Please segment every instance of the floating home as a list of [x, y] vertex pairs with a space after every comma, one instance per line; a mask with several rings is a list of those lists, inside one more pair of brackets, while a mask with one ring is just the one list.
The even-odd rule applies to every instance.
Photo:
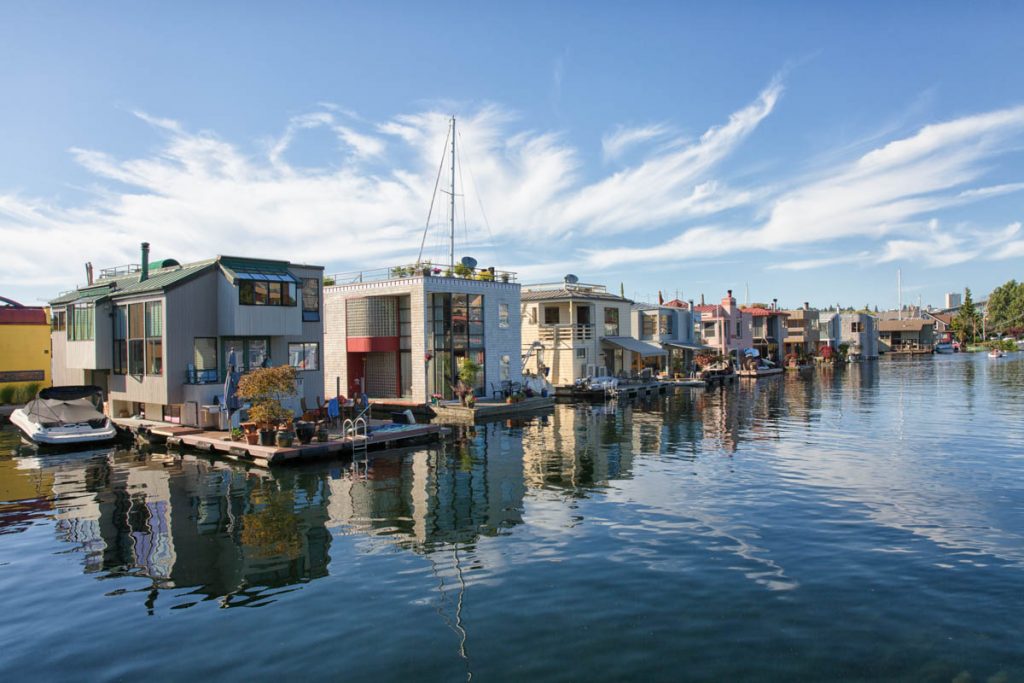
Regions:
[[656, 374], [663, 373], [674, 375], [681, 375], [686, 373], [690, 367], [695, 353], [706, 348], [695, 338], [694, 316], [692, 302], [688, 304], [676, 300], [658, 305], [639, 303], [632, 304], [632, 323], [631, 328], [633, 337], [639, 341], [657, 344], [666, 352], [664, 356], [646, 356], [634, 353], [634, 371], [649, 369]]
[[738, 362], [741, 358], [744, 350], [753, 347], [753, 317], [750, 313], [739, 308], [731, 290], [727, 290], [727, 294], [719, 304], [704, 304], [694, 307], [701, 316], [701, 335], [704, 344], [719, 354], [729, 357]]
[[522, 382], [520, 362], [520, 287], [514, 273], [466, 267], [458, 269], [460, 276], [428, 265], [391, 268], [333, 276], [333, 284], [325, 288], [326, 341], [325, 376], [328, 393], [355, 397], [365, 392], [372, 401], [395, 405], [424, 405], [434, 394], [450, 400], [463, 360], [470, 359], [481, 368], [473, 388], [477, 396], [490, 395], [505, 383]]
[[49, 386], [51, 369], [50, 350], [50, 321], [45, 308], [25, 305], [4, 297], [0, 297], [0, 394], [5, 395], [0, 400], [1, 405], [16, 391], [38, 389]]
[[634, 338], [632, 330], [632, 300], [608, 292], [603, 285], [579, 283], [574, 276], [568, 276], [563, 282], [531, 285], [525, 286], [522, 295], [522, 335], [524, 371], [545, 375], [554, 386], [572, 386], [576, 381], [587, 377], [610, 376], [630, 373], [637, 357], [642, 359], [667, 357], [667, 353], [660, 345]]
[[843, 313], [841, 317], [842, 333], [840, 342], [849, 345], [849, 354], [862, 360], [877, 359], [879, 351], [877, 326], [878, 322], [877, 318], [866, 313]]
[[301, 398], [312, 406], [323, 393], [322, 266], [294, 264], [284, 261], [224, 256], [183, 264], [173, 259], [149, 261], [149, 243], [142, 243], [141, 263], [102, 270], [94, 281], [91, 265], [87, 265], [87, 284], [50, 301], [55, 321], [51, 335], [54, 383], [58, 385], [92, 384], [104, 389], [108, 398], [107, 413], [112, 417], [143, 417], [150, 420], [200, 427], [216, 427], [229, 355], [233, 350], [242, 373], [263, 366], [289, 364], [297, 369], [298, 395], [289, 407], [298, 410]]

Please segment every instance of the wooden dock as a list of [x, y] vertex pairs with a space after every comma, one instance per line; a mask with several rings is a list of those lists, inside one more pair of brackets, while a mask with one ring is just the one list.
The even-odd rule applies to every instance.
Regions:
[[443, 402], [435, 406], [431, 406], [436, 415], [436, 422], [464, 424], [486, 419], [519, 416], [549, 409], [554, 405], [555, 401], [554, 397], [532, 397], [513, 403], [509, 403], [502, 401], [477, 400], [473, 408], [463, 406], [457, 402]]
[[[152, 440], [165, 442], [169, 448], [184, 447], [220, 456], [235, 461], [266, 467], [304, 462], [312, 460], [351, 455], [354, 445], [362, 446], [364, 437], [354, 437], [333, 432], [327, 442], [302, 444], [297, 441], [290, 447], [266, 446], [239, 441], [232, 441], [228, 431], [209, 431], [196, 428], [173, 425], [156, 425], [133, 427], [125, 426]], [[438, 424], [395, 425], [389, 422], [373, 420], [370, 425], [370, 433], [365, 439], [366, 450], [386, 449], [436, 441], [447, 431]]]

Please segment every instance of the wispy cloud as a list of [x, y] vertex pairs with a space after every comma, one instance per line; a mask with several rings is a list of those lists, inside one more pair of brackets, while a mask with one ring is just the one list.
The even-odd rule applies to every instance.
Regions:
[[619, 158], [625, 151], [634, 146], [650, 140], [664, 137], [671, 132], [671, 128], [662, 122], [638, 127], [627, 127], [619, 126], [612, 132], [605, 135], [602, 139], [603, 155], [606, 162]]

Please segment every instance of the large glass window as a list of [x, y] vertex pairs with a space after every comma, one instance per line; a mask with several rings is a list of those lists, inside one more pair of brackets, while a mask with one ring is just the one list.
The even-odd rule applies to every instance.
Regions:
[[659, 314], [659, 333], [663, 336], [670, 336], [674, 334], [674, 315], [670, 314]]
[[128, 348], [129, 373], [134, 376], [144, 376], [145, 360], [145, 309], [142, 303], [128, 305], [128, 333], [129, 337]]
[[244, 305], [267, 306], [296, 306], [296, 284], [292, 280], [278, 279], [267, 281], [259, 280], [243, 279], [238, 282], [239, 296], [239, 304]]
[[604, 309], [604, 336], [619, 336], [619, 308], [609, 307]]
[[123, 306], [115, 306], [114, 327], [113, 366], [112, 370], [114, 374], [123, 375], [128, 372], [128, 334], [127, 307]]
[[508, 328], [510, 325], [509, 304], [505, 303], [500, 303], [499, 305], [498, 324], [499, 328]]
[[303, 321], [315, 322], [320, 320], [320, 281], [316, 278], [304, 278], [302, 282], [302, 309]]
[[220, 360], [219, 371], [221, 380], [226, 373], [227, 361], [230, 353], [233, 349], [236, 355], [237, 370], [242, 373], [261, 367], [266, 363], [270, 364], [271, 360], [269, 356], [269, 339], [264, 337], [225, 337], [221, 339], [219, 362]]
[[219, 381], [217, 354], [217, 341], [215, 337], [198, 337], [194, 339], [193, 365], [195, 376], [189, 379], [194, 383], [214, 383]]
[[432, 334], [432, 358], [431, 391], [451, 398], [453, 384], [457, 383], [459, 369], [464, 359], [470, 358], [481, 367], [474, 388], [479, 393], [486, 385], [484, 366], [485, 333], [484, 328], [484, 297], [480, 295], [452, 294], [433, 294], [431, 310]]
[[52, 331], [66, 331], [66, 310], [62, 308], [60, 309], [55, 309], [52, 311], [51, 326]]
[[288, 343], [289, 364], [298, 370], [310, 371], [319, 369], [319, 344], [314, 342], [304, 342], [300, 343]]
[[94, 339], [94, 329], [95, 313], [94, 304], [89, 303], [87, 304], [77, 304], [69, 308], [68, 333], [68, 339], [75, 341], [88, 341]]
[[557, 325], [560, 321], [560, 312], [557, 306], [549, 306], [544, 308], [544, 323], [547, 325]]
[[640, 314], [642, 327], [641, 334], [642, 338], [648, 339], [653, 337], [655, 332], [655, 315]]

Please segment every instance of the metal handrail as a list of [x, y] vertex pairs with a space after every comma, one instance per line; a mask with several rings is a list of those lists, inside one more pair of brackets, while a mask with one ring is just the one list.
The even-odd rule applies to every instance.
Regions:
[[465, 274], [461, 275], [454, 273], [446, 266], [439, 266], [428, 263], [420, 263], [379, 268], [333, 274], [325, 274], [324, 279], [333, 281], [332, 286], [386, 280], [426, 277], [450, 277], [478, 281], [491, 281], [509, 283], [517, 281], [517, 272], [487, 268], [467, 268], [459, 264], [458, 269]]

